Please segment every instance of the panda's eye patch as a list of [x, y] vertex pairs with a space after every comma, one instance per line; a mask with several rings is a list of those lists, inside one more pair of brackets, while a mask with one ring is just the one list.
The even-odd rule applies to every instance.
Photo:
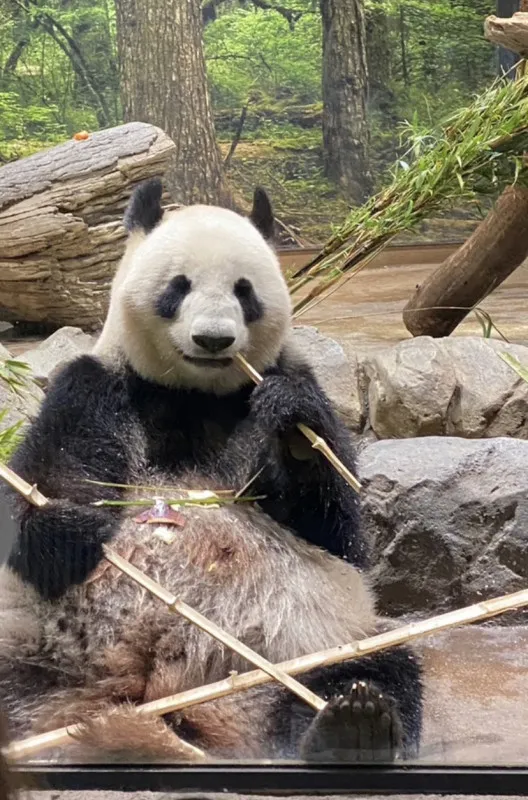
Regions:
[[248, 324], [258, 321], [263, 315], [264, 309], [262, 304], [256, 295], [250, 280], [243, 278], [237, 281], [234, 286], [234, 292], [242, 308], [245, 323]]
[[156, 310], [158, 315], [165, 319], [173, 319], [175, 316], [184, 298], [191, 291], [191, 281], [184, 275], [179, 275], [172, 279], [166, 288], [156, 302]]

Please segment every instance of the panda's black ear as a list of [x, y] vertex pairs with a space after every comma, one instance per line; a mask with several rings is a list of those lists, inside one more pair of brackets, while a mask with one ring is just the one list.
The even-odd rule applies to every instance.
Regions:
[[163, 210], [161, 204], [161, 200], [163, 191], [162, 182], [159, 178], [152, 178], [142, 183], [136, 187], [132, 194], [125, 212], [124, 221], [124, 226], [129, 233], [135, 230], [141, 230], [147, 233], [153, 230], [163, 217]]
[[271, 239], [274, 232], [274, 217], [271, 203], [267, 194], [263, 188], [257, 187], [255, 190], [253, 200], [253, 207], [250, 216], [250, 220], [260, 232], [265, 239]]

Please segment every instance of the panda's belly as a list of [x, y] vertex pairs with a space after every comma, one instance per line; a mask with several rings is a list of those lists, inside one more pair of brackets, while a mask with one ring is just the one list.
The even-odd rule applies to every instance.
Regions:
[[[141, 509], [125, 519], [110, 547], [165, 588], [274, 663], [346, 642], [370, 633], [375, 628], [375, 610], [369, 589], [356, 569], [295, 537], [253, 505], [228, 505], [220, 507], [182, 507], [181, 526], [160, 526], [134, 521]], [[64, 632], [65, 622], [48, 618], [48, 641], [53, 638], [57, 657], [61, 662], [72, 649], [72, 641], [81, 619], [84, 666], [101, 661], [101, 654], [122, 642], [147, 641], [153, 655], [167, 660], [184, 659], [189, 685], [226, 676], [228, 669], [244, 670], [249, 667], [208, 635], [168, 610], [167, 606], [105, 560], [82, 586], [69, 591], [61, 606], [73, 633], [68, 642]], [[52, 635], [58, 624], [62, 635]]]

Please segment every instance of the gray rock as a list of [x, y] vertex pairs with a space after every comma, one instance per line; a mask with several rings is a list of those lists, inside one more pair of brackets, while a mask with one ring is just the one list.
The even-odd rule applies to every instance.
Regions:
[[[6, 376], [0, 373], [0, 413], [3, 415], [0, 422], [0, 430], [4, 430], [20, 422], [26, 424], [34, 418], [37, 414], [44, 395], [43, 391], [34, 380], [31, 370], [20, 374], [16, 384], [8, 380]], [[4, 346], [0, 345], [0, 363], [3, 367], [6, 360], [22, 361], [22, 359], [14, 358]]]
[[322, 335], [316, 328], [307, 326], [294, 327], [294, 337], [296, 345], [313, 369], [317, 378], [333, 403], [337, 412], [349, 428], [354, 431], [360, 430], [364, 425], [364, 412], [359, 385], [360, 372], [357, 358], [347, 356], [341, 345], [332, 339]]
[[56, 372], [74, 358], [91, 351], [95, 343], [95, 339], [78, 328], [72, 327], [63, 327], [56, 331], [34, 349], [25, 352], [20, 358], [30, 365], [36, 380], [45, 386]]
[[380, 608], [386, 614], [446, 610], [523, 588], [528, 582], [528, 442], [516, 439], [501, 438], [477, 441], [451, 437], [428, 437], [415, 439], [381, 441], [366, 447], [359, 455], [358, 472], [364, 487], [363, 498], [364, 525], [373, 545], [374, 563], [373, 578], [379, 592]]
[[445, 433], [445, 422], [456, 387], [456, 376], [448, 355], [442, 349], [434, 338], [425, 337], [405, 341], [396, 346], [376, 354], [362, 363], [368, 382], [367, 392], [370, 424], [378, 438], [405, 438], [417, 436], [438, 435]]
[[470, 438], [509, 436], [528, 439], [528, 384], [507, 364], [499, 357], [501, 352], [511, 353], [523, 365], [528, 366], [528, 348], [495, 340], [473, 337], [459, 337], [439, 339], [428, 337], [418, 337], [363, 358], [360, 365], [366, 376], [369, 417], [369, 425], [379, 439], [392, 438], [407, 438], [432, 435], [453, 435]]

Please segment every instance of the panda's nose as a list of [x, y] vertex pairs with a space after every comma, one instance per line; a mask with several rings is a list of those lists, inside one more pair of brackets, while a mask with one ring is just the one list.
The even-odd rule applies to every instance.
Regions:
[[193, 335], [192, 338], [195, 343], [203, 349], [211, 353], [218, 353], [226, 349], [234, 343], [236, 337], [230, 336], [223, 336], [199, 335]]

